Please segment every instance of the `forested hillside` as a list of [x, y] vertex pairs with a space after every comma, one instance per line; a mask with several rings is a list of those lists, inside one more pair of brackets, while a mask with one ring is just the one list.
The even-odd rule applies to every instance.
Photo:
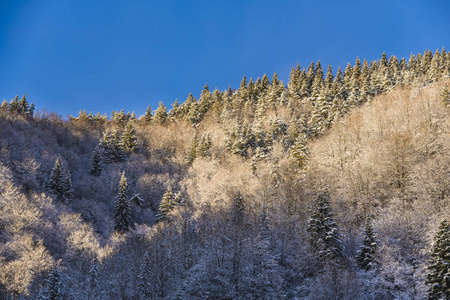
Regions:
[[0, 109], [0, 299], [422, 299], [450, 299], [450, 93], [450, 54], [443, 49], [413, 55], [407, 60], [383, 54], [379, 60], [370, 62], [358, 59], [344, 69], [323, 68], [319, 60], [305, 68], [293, 66], [288, 83], [281, 82], [276, 74], [255, 79], [244, 77], [238, 89], [212, 90], [206, 84], [197, 100], [191, 93], [184, 102], [175, 101], [170, 110], [161, 102], [154, 112], [149, 105], [146, 114], [140, 117], [119, 109], [109, 116], [82, 112], [66, 121], [55, 113], [36, 111], [25, 97], [2, 102]]

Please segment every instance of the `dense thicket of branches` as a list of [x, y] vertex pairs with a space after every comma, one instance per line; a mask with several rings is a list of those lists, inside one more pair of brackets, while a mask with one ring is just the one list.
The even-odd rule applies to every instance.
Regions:
[[371, 62], [357, 60], [334, 73], [330, 65], [325, 72], [320, 62], [312, 63], [305, 69], [293, 67], [288, 84], [282, 83], [275, 72], [271, 80], [266, 74], [256, 80], [243, 78], [238, 89], [221, 91], [204, 87], [198, 99], [190, 94], [183, 103], [175, 102], [169, 112], [162, 102], [154, 112], [149, 108], [140, 119], [133, 114], [114, 110], [111, 116], [81, 112], [79, 116], [64, 120], [56, 114], [37, 111], [24, 98], [2, 103], [0, 109], [0, 298], [85, 299], [349, 299], [408, 299], [448, 295], [448, 228], [450, 217], [450, 127], [448, 87], [450, 83], [450, 54], [444, 50], [413, 55], [407, 60], [383, 54], [380, 60]]

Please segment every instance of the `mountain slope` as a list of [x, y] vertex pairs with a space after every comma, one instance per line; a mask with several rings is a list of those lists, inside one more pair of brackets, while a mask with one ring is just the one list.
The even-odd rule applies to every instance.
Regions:
[[[344, 297], [378, 299], [423, 297], [426, 293], [425, 278], [428, 254], [433, 235], [442, 219], [449, 219], [450, 181], [450, 111], [440, 94], [448, 85], [448, 55], [433, 55], [427, 50], [420, 62], [383, 58], [370, 64], [358, 62], [341, 75], [329, 73], [324, 79], [319, 62], [306, 70], [294, 69], [287, 87], [274, 75], [271, 81], [266, 76], [255, 82], [244, 79], [237, 91], [211, 92], [206, 85], [199, 100], [191, 96], [168, 112], [163, 106], [137, 119], [131, 114], [115, 111], [110, 119], [81, 112], [78, 117], [64, 120], [53, 114], [31, 113], [29, 109], [19, 110], [18, 99], [2, 106], [0, 117], [0, 267], [0, 296], [36, 298], [38, 294], [45, 295], [51, 287], [46, 278], [60, 274], [61, 296], [73, 299], [154, 298], [171, 299], [183, 295], [190, 299], [215, 298], [301, 298], [324, 299], [339, 292]], [[379, 244], [372, 271], [355, 267], [366, 215], [371, 215]], [[127, 179], [133, 228], [124, 234], [115, 231], [113, 214], [119, 181], [123, 172]], [[58, 200], [45, 185], [59, 157], [65, 172], [70, 170], [74, 199]], [[322, 211], [332, 230], [314, 232], [311, 226], [314, 210]], [[339, 258], [324, 259], [323, 251], [328, 253], [327, 239], [339, 240], [344, 247]], [[89, 173], [94, 151], [101, 153], [101, 168], [97, 177]], [[137, 149], [124, 147], [135, 140]]]

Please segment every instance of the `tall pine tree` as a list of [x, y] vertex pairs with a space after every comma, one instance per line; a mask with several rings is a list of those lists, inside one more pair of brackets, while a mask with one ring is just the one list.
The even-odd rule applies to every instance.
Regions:
[[192, 139], [191, 144], [188, 151], [187, 157], [186, 159], [189, 166], [191, 166], [195, 160], [197, 156], [197, 149], [199, 145], [199, 142], [196, 130]]
[[51, 172], [50, 176], [45, 185], [46, 190], [51, 194], [55, 196], [57, 200], [62, 201], [64, 198], [64, 187], [65, 183], [64, 176], [64, 172], [62, 164], [60, 159], [58, 158], [55, 162], [55, 164]]
[[292, 155], [296, 160], [300, 169], [304, 169], [306, 167], [307, 161], [309, 155], [309, 151], [306, 144], [306, 139], [302, 136], [298, 136], [295, 141], [291, 148], [291, 153]]
[[374, 267], [376, 260], [375, 255], [378, 248], [378, 242], [376, 238], [376, 234], [373, 229], [372, 220], [370, 216], [367, 216], [365, 223], [365, 227], [363, 233], [363, 240], [360, 248], [357, 253], [357, 260], [359, 267], [365, 270], [368, 270]]
[[70, 171], [67, 171], [64, 183], [64, 200], [69, 201], [73, 200], [74, 198], [74, 191], [72, 185], [71, 176]]
[[122, 135], [122, 141], [124, 149], [127, 153], [131, 153], [136, 151], [137, 143], [136, 133], [134, 128], [131, 123], [132, 122], [128, 122]]
[[119, 183], [118, 190], [119, 188], [118, 194], [116, 198], [115, 205], [113, 213], [113, 216], [115, 224], [115, 230], [123, 233], [129, 230], [131, 226], [131, 219], [130, 215], [131, 213], [130, 202], [127, 195], [128, 191], [127, 179], [125, 176], [125, 172], [123, 172]]
[[158, 108], [156, 110], [153, 118], [154, 122], [161, 124], [162, 124], [166, 121], [167, 117], [167, 109], [165, 105], [160, 100]]
[[450, 225], [447, 220], [443, 220], [440, 225], [437, 232], [434, 237], [434, 243], [431, 252], [429, 261], [428, 272], [426, 278], [426, 284], [429, 285], [428, 296], [427, 294], [428, 299], [450, 299]]
[[153, 116], [152, 111], [150, 106], [149, 104], [146, 110], [145, 115], [144, 117], [145, 121], [150, 122], [153, 120]]
[[270, 246], [270, 227], [265, 204], [260, 213], [258, 220], [258, 233], [252, 244], [252, 251], [250, 267], [251, 272], [249, 278], [246, 290], [246, 297], [252, 299], [275, 299], [282, 298], [281, 296], [283, 281], [283, 271], [278, 262], [278, 256], [274, 254]]
[[340, 239], [339, 228], [335, 220], [333, 212], [330, 203], [330, 197], [329, 193], [326, 189], [325, 191], [320, 192], [314, 203], [312, 210], [312, 214], [309, 220], [308, 230], [310, 233], [310, 243], [315, 254], [316, 254], [319, 261], [337, 260], [337, 262], [341, 262], [343, 258], [345, 258], [344, 248]]
[[172, 211], [176, 204], [174, 200], [174, 198], [170, 184], [167, 189], [160, 202], [159, 208], [159, 212], [157, 216], [157, 220], [162, 220], [167, 219], [169, 213]]
[[0, 111], [3, 115], [4, 114], [7, 112], [8, 108], [8, 101], [7, 103], [6, 99], [4, 99], [0, 107]]
[[61, 299], [61, 275], [57, 268], [54, 268], [50, 273], [48, 278], [45, 280], [45, 284], [46, 284], [44, 288], [41, 292], [39, 297], [37, 298], [40, 300], [54, 300]]
[[62, 201], [71, 200], [74, 198], [71, 179], [70, 173], [69, 171], [65, 171], [61, 161], [62, 160], [58, 158], [55, 162], [55, 164], [52, 170], [49, 178], [45, 184], [44, 187], [49, 193], [54, 196], [57, 201]]
[[94, 256], [90, 263], [88, 277], [89, 287], [90, 289], [89, 294], [89, 298], [97, 299], [98, 295], [98, 291], [100, 275], [100, 265], [97, 256]]
[[143, 260], [140, 267], [140, 271], [138, 275], [138, 288], [142, 296], [151, 298], [155, 295], [154, 291], [155, 287], [152, 283], [151, 279], [152, 281], [153, 274], [151, 261], [148, 252], [146, 252], [143, 257]]
[[103, 168], [102, 165], [102, 158], [99, 146], [96, 146], [92, 155], [91, 159], [91, 163], [89, 171], [89, 175], [95, 176], [97, 177], [101, 175], [101, 172]]

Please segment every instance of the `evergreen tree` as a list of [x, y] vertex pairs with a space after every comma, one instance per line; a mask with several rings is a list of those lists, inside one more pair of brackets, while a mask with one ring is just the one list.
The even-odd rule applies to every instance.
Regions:
[[241, 125], [237, 124], [231, 131], [228, 135], [225, 141], [228, 150], [232, 151], [232, 153], [241, 155], [243, 157], [248, 157], [248, 148], [251, 147], [252, 141], [252, 134], [251, 129], [247, 123]]
[[70, 201], [74, 199], [74, 191], [72, 185], [71, 176], [70, 171], [67, 171], [64, 183], [64, 200], [66, 201]]
[[61, 299], [61, 276], [57, 268], [54, 268], [50, 273], [48, 279], [45, 280], [45, 285], [44, 289], [39, 297], [39, 300], [54, 300]]
[[365, 59], [364, 58], [363, 65], [361, 75], [360, 77], [361, 91], [363, 102], [367, 100], [372, 93], [371, 80], [371, 69], [367, 60]]
[[258, 118], [262, 118], [265, 114], [267, 107], [267, 105], [265, 99], [267, 97], [260, 96], [257, 101], [256, 106], [256, 117]]
[[102, 157], [100, 151], [99, 146], [96, 146], [94, 150], [91, 158], [91, 162], [89, 171], [89, 175], [96, 176], [96, 177], [100, 176], [101, 172], [103, 168], [102, 163]]
[[4, 99], [0, 107], [0, 111], [3, 115], [4, 114], [8, 111], [8, 101], [7, 103], [6, 99]]
[[447, 77], [446, 78], [450, 77], [450, 51], [448, 54], [445, 50], [445, 48], [442, 49], [441, 60], [441, 67], [443, 76]]
[[361, 74], [361, 79], [364, 80], [369, 80], [370, 78], [370, 69], [368, 61], [365, 59], [364, 58]]
[[400, 79], [400, 67], [398, 58], [394, 55], [393, 54], [390, 58], [389, 63], [389, 70], [388, 75], [389, 79], [388, 88], [392, 86], [394, 86], [398, 84]]
[[100, 268], [100, 267], [97, 256], [93, 256], [95, 257], [91, 260], [89, 268], [89, 285], [91, 290], [95, 295], [95, 291], [99, 284]]
[[257, 175], [257, 163], [263, 159], [264, 155], [260, 147], [257, 147], [255, 151], [254, 150], [254, 154], [252, 157], [251, 166], [252, 174]]
[[272, 78], [272, 82], [267, 94], [268, 101], [271, 105], [274, 110], [277, 110], [277, 107], [281, 97], [284, 90], [284, 86], [283, 82], [279, 80], [276, 72], [275, 72]]
[[150, 105], [149, 104], [145, 113], [145, 121], [150, 122], [153, 120], [153, 116]]
[[378, 63], [375, 63], [371, 68], [372, 70], [371, 75], [371, 79], [370, 83], [372, 88], [372, 95], [374, 96], [382, 92], [384, 87], [383, 85], [384, 75], [385, 70], [380, 67]]
[[380, 60], [380, 68], [382, 68], [383, 69], [388, 67], [388, 63], [387, 56], [385, 52], [384, 53], [383, 51], [382, 56]]
[[399, 65], [400, 65], [400, 70], [399, 75], [397, 79], [397, 82], [403, 85], [403, 84], [407, 83], [405, 82], [405, 78], [407, 75], [408, 66], [405, 58], [401, 58]]
[[9, 107], [9, 111], [12, 113], [18, 113], [20, 108], [18, 97], [16, 94], [15, 98], [10, 101]]
[[193, 93], [189, 93], [189, 94], [185, 101], [184, 102], [180, 107], [180, 114], [189, 119], [189, 117], [188, 115], [191, 109], [191, 106], [197, 101], [195, 97], [191, 94]]
[[198, 124], [201, 120], [202, 119], [202, 115], [200, 111], [200, 107], [199, 103], [195, 100], [190, 104], [190, 108], [188, 113], [187, 116], [188, 118], [194, 126]]
[[234, 288], [235, 293], [239, 293], [241, 284], [243, 263], [244, 238], [245, 216], [245, 208], [243, 198], [240, 191], [238, 191], [237, 195], [233, 198], [231, 204], [230, 208], [231, 226], [231, 242], [232, 252], [232, 271], [230, 275], [230, 281]]
[[261, 207], [260, 213], [259, 213], [257, 222], [258, 228], [257, 226], [258, 232], [258, 237], [265, 241], [270, 242], [271, 236], [271, 231], [270, 224], [268, 219], [267, 210], [267, 205], [265, 202]]
[[352, 81], [353, 75], [352, 77], [353, 69], [350, 63], [348, 63], [344, 72], [343, 78], [343, 82], [345, 86], [346, 94], [348, 95], [352, 88]]
[[291, 71], [287, 88], [289, 97], [294, 98], [299, 101], [301, 97], [301, 85], [300, 76], [301, 72], [300, 69], [300, 65], [298, 64], [296, 70], [293, 66], [291, 70]]
[[270, 81], [269, 77], [265, 74], [264, 74], [261, 80], [261, 93], [265, 96], [271, 84]]
[[154, 118], [153, 118], [156, 123], [162, 124], [166, 121], [167, 117], [167, 109], [165, 105], [160, 100], [159, 105], [155, 112]]
[[329, 117], [327, 121], [330, 126], [334, 126], [333, 125], [339, 117], [341, 115], [341, 111], [340, 102], [338, 98], [335, 98], [332, 103], [330, 110]]
[[219, 115], [223, 108], [223, 96], [224, 96], [223, 92], [219, 91], [216, 87], [213, 93], [213, 105], [211, 109], [215, 114], [216, 117], [219, 116]]
[[26, 99], [26, 95], [24, 94], [22, 98], [19, 102], [18, 112], [21, 113], [26, 114], [28, 112], [29, 108], [29, 107], [28, 103]]
[[34, 115], [35, 105], [32, 101], [29, 106], [27, 114], [32, 117]]
[[123, 109], [119, 112], [112, 112], [112, 120], [117, 123], [121, 125], [125, 122], [126, 118], [125, 114]]
[[235, 105], [237, 110], [238, 109], [241, 107], [242, 103], [247, 101], [248, 100], [247, 85], [247, 80], [245, 75], [244, 75], [240, 83], [240, 87], [236, 94], [235, 102], [234, 107]]
[[310, 242], [313, 252], [316, 254], [319, 261], [328, 261], [331, 259], [335, 259], [338, 263], [345, 257], [344, 248], [341, 242], [338, 225], [335, 221], [333, 212], [330, 203], [329, 191], [325, 190], [326, 191], [320, 192], [314, 203], [312, 210], [312, 214], [309, 220], [308, 230], [310, 233]]
[[223, 124], [228, 124], [229, 120], [234, 117], [231, 106], [232, 101], [232, 97], [229, 89], [229, 91], [226, 92], [224, 96], [224, 102], [220, 116], [220, 120], [221, 120]]
[[160, 202], [159, 207], [159, 211], [157, 216], [157, 220], [162, 220], [167, 219], [169, 213], [172, 211], [176, 204], [174, 200], [173, 194], [172, 191], [171, 186], [169, 185]]
[[122, 141], [124, 148], [125, 152], [131, 153], [136, 151], [137, 143], [136, 133], [134, 128], [131, 123], [132, 122], [128, 122], [122, 135]]
[[408, 68], [407, 83], [409, 84], [413, 83], [415, 79], [416, 73], [417, 64], [415, 55], [412, 53], [411, 52], [410, 57], [408, 63]]
[[266, 207], [264, 204], [258, 218], [258, 233], [256, 238], [253, 243], [252, 252], [252, 258], [250, 266], [251, 270], [248, 287], [246, 293], [249, 293], [247, 298], [254, 299], [276, 299], [282, 297], [281, 291], [283, 282], [283, 273], [281, 268], [278, 263], [278, 258], [272, 251], [270, 247], [270, 227], [267, 215]]
[[239, 190], [237, 194], [233, 199], [231, 205], [231, 214], [232, 222], [235, 226], [240, 227], [244, 224], [244, 211], [245, 211], [242, 194]]
[[309, 79], [308, 79], [306, 71], [303, 69], [300, 74], [300, 98], [308, 97], [309, 95]]
[[307, 159], [308, 159], [309, 151], [306, 145], [306, 140], [301, 136], [299, 136], [291, 148], [292, 155], [296, 160], [298, 164], [298, 166], [302, 169], [306, 167]]
[[202, 157], [206, 157], [209, 155], [209, 151], [211, 147], [212, 144], [211, 137], [208, 133], [207, 135], [202, 137], [200, 142], [198, 144], [196, 152], [196, 156]]
[[199, 108], [200, 120], [202, 119], [204, 115], [208, 112], [213, 103], [212, 100], [212, 95], [207, 84], [206, 83], [201, 93], [201, 95], [199, 101]]
[[175, 101], [172, 105], [172, 109], [169, 110], [168, 116], [170, 119], [174, 119], [178, 117], [180, 114], [180, 105], [177, 98]]
[[427, 75], [430, 80], [435, 81], [439, 79], [440, 75], [441, 67], [440, 69], [441, 61], [441, 56], [439, 50], [437, 49], [430, 63], [430, 67], [429, 70], [428, 75]]
[[434, 243], [431, 251], [428, 268], [428, 272], [426, 276], [426, 283], [429, 287], [427, 295], [428, 299], [450, 299], [450, 224], [447, 220], [443, 220], [440, 225], [437, 232], [434, 237]]
[[262, 89], [262, 83], [260, 77], [258, 77], [255, 83], [254, 92], [255, 93], [255, 97], [259, 97], [261, 93]]
[[256, 122], [251, 129], [252, 133], [252, 142], [251, 146], [254, 151], [254, 152], [259, 149], [261, 150], [264, 157], [270, 150], [270, 141], [268, 141], [268, 138], [266, 133], [261, 123], [262, 122]]
[[361, 84], [360, 95], [360, 99], [359, 103], [364, 103], [370, 100], [371, 94], [372, 94], [371, 91], [370, 82], [368, 77], [364, 77], [366, 78], [361, 78]]
[[110, 142], [112, 146], [114, 161], [117, 162], [121, 162], [125, 161], [127, 156], [126, 152], [124, 148], [124, 144], [122, 139], [118, 128], [116, 128], [110, 136]]
[[425, 76], [426, 78], [425, 82], [430, 82], [430, 78], [427, 76], [431, 67], [431, 63], [433, 56], [432, 52], [430, 50], [426, 50], [422, 58], [421, 65], [421, 75]]
[[310, 96], [311, 94], [311, 88], [314, 81], [315, 75], [315, 66], [314, 62], [311, 62], [307, 69], [304, 84], [302, 87], [302, 92], [304, 95], [305, 96]]
[[357, 86], [355, 85], [353, 85], [350, 90], [348, 97], [343, 101], [343, 110], [345, 113], [349, 112], [351, 108], [355, 107], [359, 102], [359, 91]]
[[416, 57], [416, 77], [421, 77], [422, 73], [423, 75], [422, 66], [422, 62], [423, 58], [421, 53], [418, 53]]
[[65, 197], [66, 188], [66, 180], [64, 177], [64, 170], [60, 159], [58, 158], [55, 162], [55, 164], [52, 170], [49, 178], [45, 184], [45, 189], [56, 198], [57, 201], [64, 201]]
[[378, 247], [378, 242], [376, 238], [376, 234], [373, 229], [372, 221], [369, 215], [366, 218], [364, 231], [363, 232], [363, 241], [357, 253], [357, 262], [360, 268], [364, 270], [368, 270], [374, 267], [374, 265], [376, 262], [375, 257]]
[[269, 129], [273, 139], [275, 140], [279, 139], [285, 135], [287, 130], [287, 125], [284, 121], [277, 117], [269, 119]]
[[103, 138], [100, 143], [100, 151], [103, 163], [122, 162], [126, 160], [127, 154], [125, 151], [123, 141], [120, 134], [119, 129], [115, 129], [111, 134], [103, 133]]
[[329, 116], [331, 108], [332, 102], [331, 96], [327, 92], [324, 87], [317, 98], [315, 105], [311, 114], [310, 126], [313, 136], [317, 136], [326, 128], [330, 127], [328, 123]]
[[148, 252], [146, 252], [143, 257], [143, 260], [140, 267], [140, 271], [138, 275], [138, 287], [141, 294], [144, 298], [148, 298], [152, 299], [153, 296], [155, 296], [154, 289], [155, 287], [151, 284], [151, 280], [153, 276], [151, 260], [150, 259]]
[[188, 151], [187, 160], [188, 165], [191, 166], [195, 160], [197, 156], [197, 150], [199, 146], [198, 135], [197, 137], [197, 132], [194, 132], [194, 135], [192, 139], [191, 144]]
[[447, 76], [447, 69], [446, 71], [448, 60], [448, 55], [445, 49], [445, 47], [443, 47], [441, 51], [441, 55], [440, 58], [441, 58], [440, 62], [439, 71], [442, 76]]
[[269, 175], [269, 188], [271, 191], [270, 193], [272, 197], [276, 195], [278, 189], [283, 181], [283, 179], [280, 173], [280, 169], [277, 160], [275, 160], [270, 170]]
[[361, 70], [362, 68], [361, 63], [359, 57], [358, 56], [352, 69], [352, 79], [356, 81], [357, 82], [359, 81], [361, 74]]
[[113, 217], [115, 224], [115, 229], [119, 232], [125, 232], [129, 230], [131, 226], [131, 220], [130, 216], [131, 212], [130, 203], [127, 195], [128, 191], [127, 179], [125, 176], [125, 172], [123, 172], [118, 186], [119, 191], [116, 199], [113, 213]]
[[320, 61], [318, 61], [316, 65], [315, 71], [315, 75], [311, 88], [311, 96], [310, 100], [312, 101], [313, 105], [316, 105], [316, 102], [324, 86], [323, 72], [322, 70]]
[[342, 71], [340, 67], [339, 66], [335, 77], [333, 83], [333, 95], [337, 98], [342, 99], [346, 96], [345, 89], [343, 81], [343, 76]]
[[277, 86], [281, 83], [277, 75], [277, 71], [276, 73], [275, 71], [272, 77], [271, 85], [273, 86]]
[[329, 64], [325, 78], [325, 87], [328, 93], [330, 93], [332, 89], [332, 85], [334, 80], [332, 70], [331, 64], [330, 66]]
[[112, 137], [111, 135], [104, 132], [103, 137], [100, 141], [99, 145], [96, 147], [98, 147], [101, 159], [101, 162], [107, 164], [112, 163], [114, 160], [114, 146], [113, 142]]

